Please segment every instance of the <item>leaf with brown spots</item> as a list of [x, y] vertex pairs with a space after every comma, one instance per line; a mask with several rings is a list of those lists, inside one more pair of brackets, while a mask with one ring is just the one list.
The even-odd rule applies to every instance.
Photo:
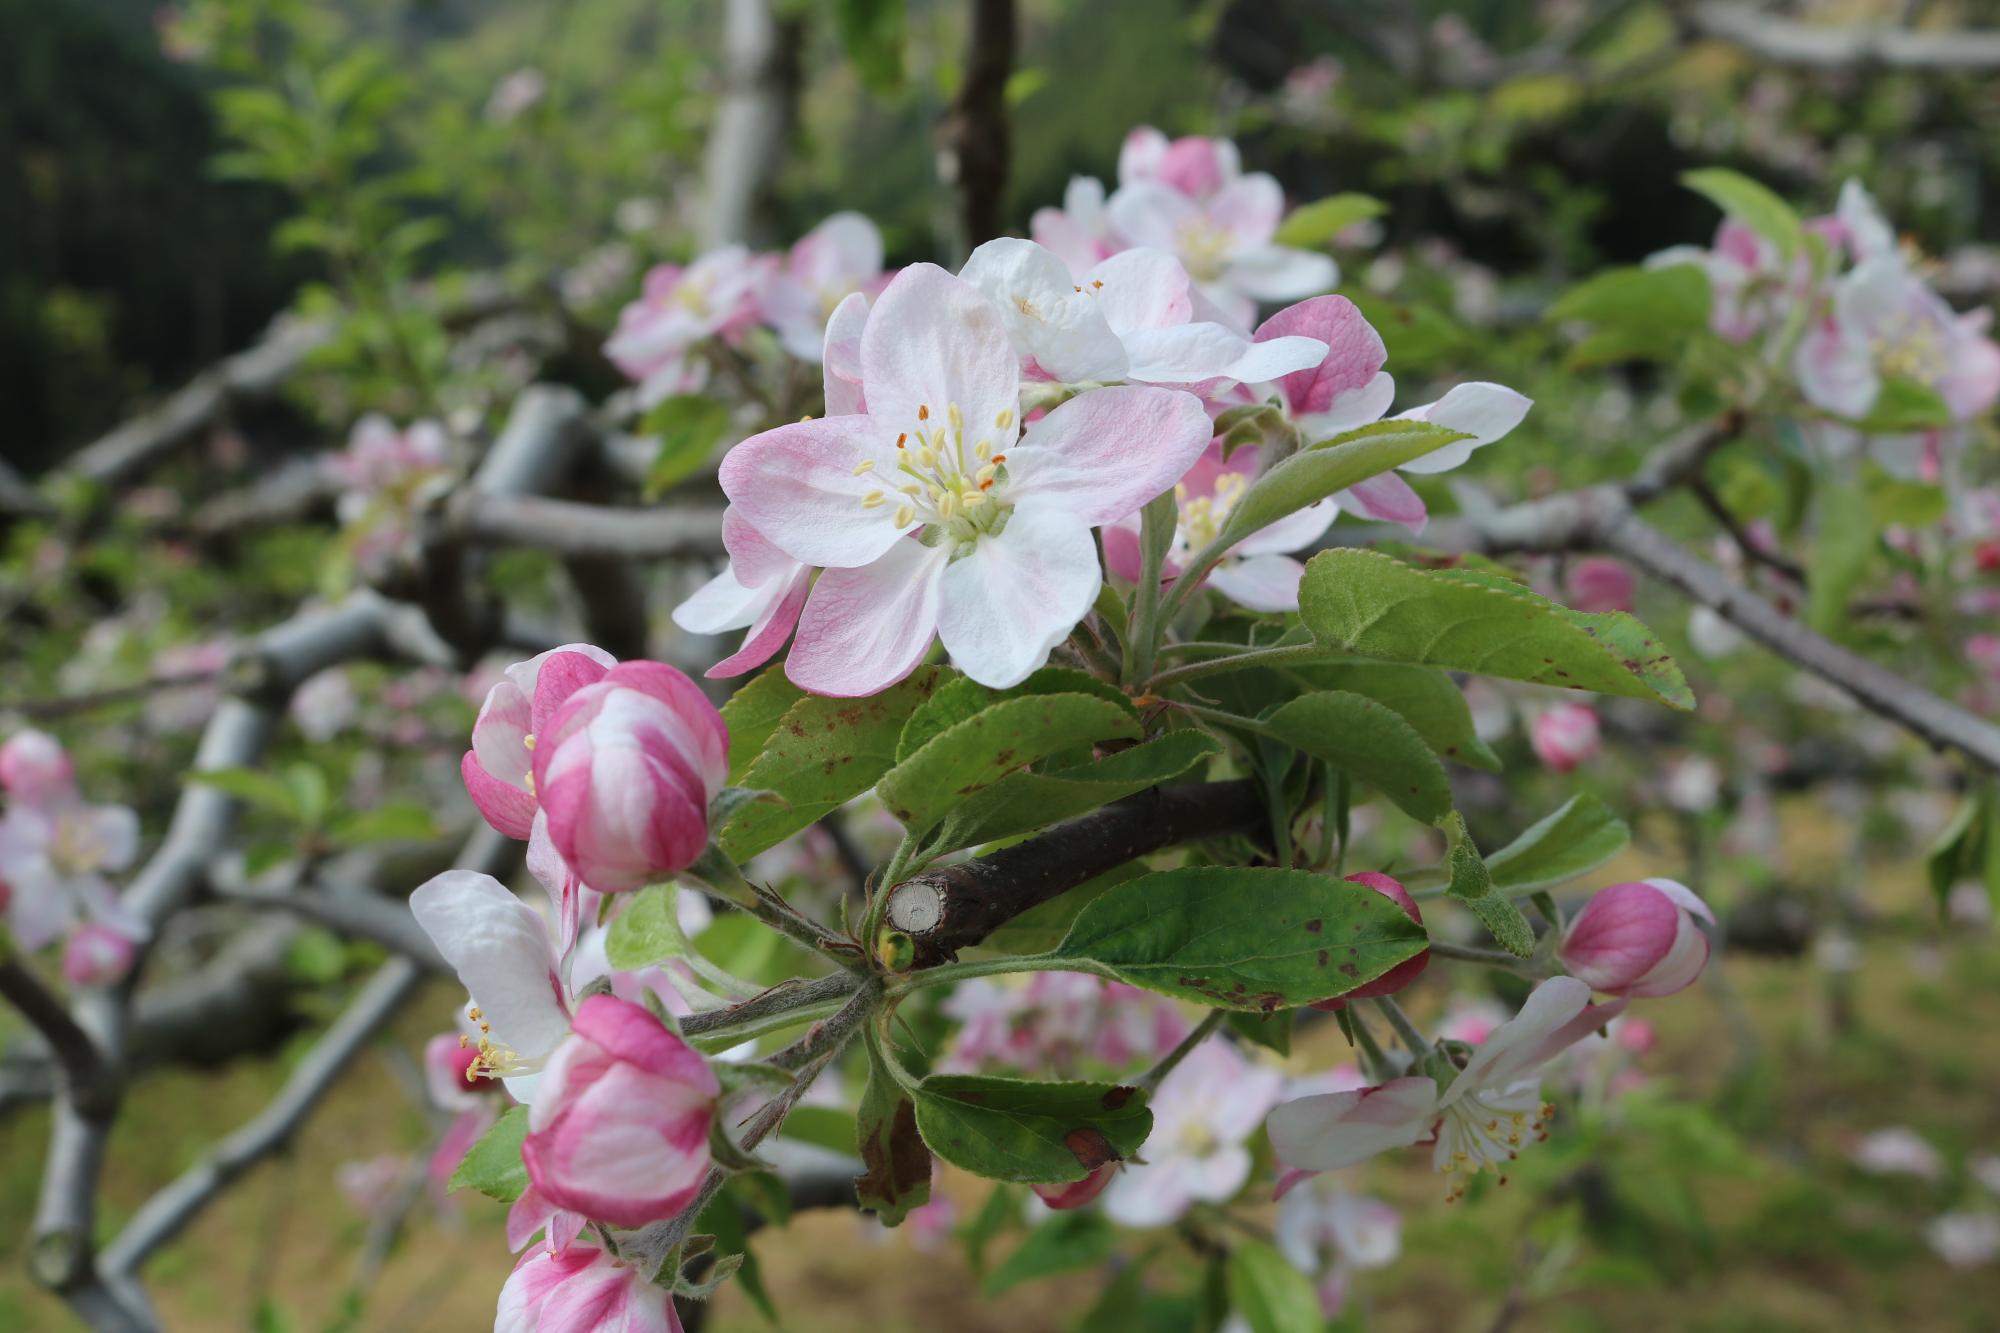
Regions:
[[855, 1179], [856, 1196], [861, 1208], [875, 1213], [884, 1226], [897, 1226], [910, 1211], [929, 1200], [933, 1162], [918, 1129], [915, 1106], [893, 1078], [871, 1060], [870, 1075], [857, 1113], [858, 1151], [866, 1171]]
[[1151, 1131], [1152, 1117], [1143, 1093], [1135, 1088], [1098, 1082], [1044, 1082], [966, 1075], [932, 1075], [916, 1091], [917, 1124], [932, 1153], [979, 1176], [1019, 1183], [1058, 1183], [1078, 1180], [1099, 1166], [1133, 1156]]

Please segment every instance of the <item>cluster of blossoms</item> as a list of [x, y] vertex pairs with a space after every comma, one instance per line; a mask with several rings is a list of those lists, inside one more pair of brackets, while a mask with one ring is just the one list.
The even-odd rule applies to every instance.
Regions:
[[61, 971], [72, 985], [106, 985], [121, 979], [131, 966], [137, 944], [148, 936], [146, 924], [128, 911], [107, 875], [128, 869], [138, 854], [139, 815], [129, 807], [86, 803], [76, 785], [74, 762], [58, 741], [44, 733], [28, 729], [0, 744], [0, 787], [7, 795], [6, 811], [0, 815], [0, 917], [16, 946], [34, 951], [66, 937]]
[[345, 450], [327, 458], [327, 471], [342, 489], [337, 502], [338, 516], [346, 529], [353, 563], [364, 570], [376, 572], [392, 562], [414, 558], [417, 539], [414, 512], [428, 491], [447, 477], [451, 461], [449, 437], [436, 422], [419, 421], [400, 431], [387, 417], [372, 413], [356, 423]]
[[[1974, 1154], [1965, 1161], [1965, 1174], [1975, 1188], [1960, 1206], [1934, 1216], [1923, 1228], [1926, 1241], [1943, 1262], [1953, 1269], [1972, 1269], [2000, 1261], [2000, 1154]], [[1908, 1126], [1891, 1126], [1863, 1136], [1849, 1148], [1848, 1158], [1857, 1169], [1872, 1175], [1909, 1177], [1931, 1186], [1945, 1183], [1951, 1177], [1944, 1156], [1924, 1136]]]
[[[1716, 335], [1738, 344], [1759, 344], [1789, 359], [1788, 371], [1807, 405], [1826, 416], [1805, 424], [1821, 445], [1838, 456], [1851, 456], [1865, 447], [1891, 473], [1933, 481], [1944, 479], [1963, 440], [1965, 424], [2000, 402], [2000, 346], [1988, 334], [1990, 311], [1957, 314], [1932, 287], [1917, 256], [1904, 246], [1861, 183], [1850, 179], [1842, 188], [1835, 213], [1808, 221], [1806, 230], [1825, 247], [1826, 264], [1805, 251], [1786, 258], [1774, 243], [1734, 218], [1723, 221], [1712, 248], [1678, 247], [1652, 257], [1653, 266], [1694, 263], [1707, 274], [1712, 294], [1711, 325]], [[1870, 417], [1891, 382], [1911, 382], [1938, 395], [1953, 426], [1919, 431], [1865, 432], [1852, 424]]]
[[828, 321], [841, 301], [855, 292], [872, 296], [887, 284], [882, 237], [873, 223], [857, 213], [843, 212], [829, 217], [783, 254], [756, 254], [738, 244], [709, 252], [688, 265], [660, 264], [646, 273], [640, 298], [625, 306], [604, 351], [609, 359], [637, 383], [640, 405], [651, 406], [671, 396], [699, 391], [708, 384], [717, 346], [736, 347], [752, 329], [767, 328], [789, 354], [805, 362], [819, 362]]

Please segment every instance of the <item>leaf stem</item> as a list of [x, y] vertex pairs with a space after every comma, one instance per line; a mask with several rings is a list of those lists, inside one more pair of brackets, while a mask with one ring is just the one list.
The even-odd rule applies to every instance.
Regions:
[[1374, 999], [1374, 1004], [1386, 1017], [1402, 1042], [1414, 1057], [1421, 1059], [1429, 1052], [1431, 1044], [1393, 997], [1381, 996]]
[[951, 984], [976, 978], [1020, 972], [1049, 971], [1067, 971], [1091, 974], [1115, 981], [1117, 976], [1111, 969], [1088, 959], [1041, 954], [1026, 956], [1014, 956], [947, 964], [913, 972], [891, 983], [887, 993], [891, 999], [898, 999], [925, 987]]
[[1240, 651], [1233, 655], [1189, 663], [1160, 672], [1148, 682], [1147, 691], [1157, 694], [1168, 687], [1203, 677], [1248, 669], [1289, 666], [1329, 658], [1326, 647], [1317, 643], [1306, 643]]

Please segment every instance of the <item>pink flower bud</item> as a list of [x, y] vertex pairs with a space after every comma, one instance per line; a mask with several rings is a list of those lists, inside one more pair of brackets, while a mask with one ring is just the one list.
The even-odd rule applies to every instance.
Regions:
[[534, 782], [554, 846], [585, 884], [602, 892], [633, 891], [685, 869], [702, 854], [708, 839], [708, 805], [727, 778], [727, 730], [715, 708], [685, 674], [658, 662], [632, 662], [615, 667], [600, 680], [571, 692], [546, 725], [539, 725], [551, 684], [546, 671], [535, 702], [537, 741], [533, 748]]
[[692, 1201], [710, 1164], [708, 1140], [721, 1088], [703, 1057], [643, 1007], [602, 993], [585, 1000], [577, 1009], [572, 1033], [552, 1055], [536, 1089], [522, 1156], [536, 1188], [551, 1205], [620, 1227], [637, 1227], [678, 1214]]
[[1631, 569], [1616, 559], [1596, 557], [1578, 560], [1569, 567], [1566, 582], [1566, 601], [1575, 610], [1592, 613], [1615, 611], [1632, 611], [1634, 602], [1635, 582]]
[[594, 1333], [599, 1330], [619, 1330], [623, 1333], [682, 1333], [671, 1292], [595, 1245], [573, 1244], [557, 1251], [539, 1245], [525, 1252], [501, 1289], [495, 1325], [496, 1333]]
[[1703, 970], [1711, 947], [1693, 918], [1714, 922], [1712, 911], [1693, 892], [1675, 881], [1657, 878], [1611, 886], [1594, 896], [1568, 927], [1558, 956], [1571, 973], [1599, 992], [1637, 997], [1656, 997], [1674, 993], [1691, 984]]
[[[1312, 1003], [1311, 1008], [1337, 1013], [1349, 1000], [1391, 995], [1401, 991], [1416, 980], [1428, 966], [1430, 951], [1426, 948], [1381, 975], [1339, 996]], [[1422, 925], [1421, 911], [1406, 889], [1395, 878], [1376, 872], [1360, 872], [1346, 877], [1349, 882], [1360, 884], [1395, 902], [1414, 923]]]
[[1544, 764], [1556, 773], [1567, 773], [1596, 757], [1601, 749], [1598, 719], [1592, 707], [1576, 704], [1560, 704], [1546, 709], [1535, 718], [1531, 735], [1532, 748]]
[[66, 943], [61, 965], [64, 979], [70, 986], [103, 986], [117, 983], [130, 971], [135, 955], [134, 945], [126, 936], [102, 924], [86, 923], [73, 932]]
[[[461, 760], [461, 774], [471, 798], [491, 826], [508, 837], [528, 839], [538, 806], [532, 774], [535, 733], [566, 697], [582, 685], [600, 679], [617, 661], [611, 655], [589, 644], [570, 644], [508, 667], [487, 693], [472, 729], [472, 747]], [[537, 713], [536, 700], [543, 700], [546, 711]]]
[[1097, 1168], [1080, 1180], [1065, 1184], [1032, 1184], [1031, 1188], [1046, 1206], [1053, 1210], [1068, 1210], [1082, 1207], [1093, 1201], [1113, 1178], [1120, 1163], [1108, 1163]]
[[70, 792], [74, 782], [74, 764], [57, 740], [45, 733], [35, 730], [23, 730], [0, 746], [0, 785], [19, 801], [40, 804]]

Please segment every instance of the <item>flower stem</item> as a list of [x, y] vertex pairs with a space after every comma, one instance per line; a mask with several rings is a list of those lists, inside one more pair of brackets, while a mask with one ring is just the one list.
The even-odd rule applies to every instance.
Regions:
[[1326, 660], [1330, 655], [1325, 647], [1315, 642], [1240, 651], [1233, 655], [1189, 663], [1163, 671], [1151, 679], [1147, 687], [1150, 693], [1158, 693], [1170, 686], [1212, 675], [1256, 668], [1279, 667]]
[[1374, 1000], [1375, 1005], [1386, 1017], [1402, 1042], [1414, 1057], [1420, 1059], [1429, 1052], [1431, 1044], [1405, 1012], [1392, 997], [1382, 996]]
[[1211, 1011], [1185, 1038], [1145, 1075], [1138, 1082], [1138, 1086], [1150, 1094], [1156, 1090], [1164, 1080], [1192, 1050], [1213, 1034], [1227, 1017], [1227, 1011], [1217, 1009]]

